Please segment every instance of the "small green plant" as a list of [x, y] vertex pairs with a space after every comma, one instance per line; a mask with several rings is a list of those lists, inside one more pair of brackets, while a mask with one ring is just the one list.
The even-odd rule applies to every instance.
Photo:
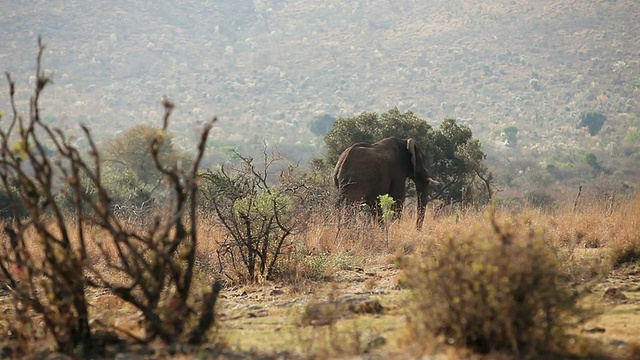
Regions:
[[395, 201], [392, 197], [387, 194], [383, 194], [378, 196], [378, 198], [381, 210], [381, 217], [383, 222], [388, 222], [394, 217], [396, 213], [394, 209], [395, 205]]
[[385, 233], [386, 245], [388, 249], [389, 243], [389, 222], [393, 219], [396, 214], [395, 207], [395, 201], [392, 197], [387, 194], [383, 194], [378, 196], [381, 214], [379, 214], [381, 220], [384, 227]]

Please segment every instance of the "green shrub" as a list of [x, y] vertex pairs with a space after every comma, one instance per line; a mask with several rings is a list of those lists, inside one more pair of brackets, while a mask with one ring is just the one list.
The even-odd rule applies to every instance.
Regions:
[[587, 127], [590, 135], [594, 136], [600, 131], [608, 117], [602, 113], [590, 111], [592, 112], [585, 112], [581, 113], [579, 122], [578, 127]]
[[625, 140], [627, 143], [634, 144], [640, 143], [640, 130], [628, 130], [626, 134]]
[[531, 190], [525, 192], [524, 197], [527, 204], [535, 208], [542, 209], [551, 209], [555, 207], [556, 203], [553, 197], [543, 190]]
[[237, 154], [241, 162], [227, 174], [225, 168], [215, 171], [210, 170], [199, 174], [203, 196], [212, 207], [225, 232], [225, 239], [219, 243], [219, 255], [227, 265], [222, 271], [232, 278], [228, 273], [229, 269], [237, 275], [238, 280], [256, 281], [264, 278], [272, 281], [274, 273], [283, 250], [291, 245], [289, 237], [305, 226], [310, 213], [307, 200], [313, 192], [301, 183], [291, 183], [293, 168], [280, 172], [279, 183], [272, 184], [271, 177], [276, 176], [271, 168], [280, 159], [279, 155], [267, 156], [265, 147], [262, 165], [254, 165], [254, 159]]
[[444, 242], [434, 257], [411, 269], [407, 275], [407, 285], [412, 289], [414, 310], [408, 316], [418, 331], [424, 331], [451, 344], [466, 346], [477, 352], [505, 351], [519, 356], [526, 354], [533, 355], [548, 350], [557, 350], [564, 340], [570, 321], [578, 318], [579, 309], [576, 304], [577, 296], [559, 281], [562, 271], [551, 248], [547, 246], [542, 235], [520, 224], [505, 229], [498, 226], [492, 216], [493, 230], [477, 229], [459, 237], [452, 236]]

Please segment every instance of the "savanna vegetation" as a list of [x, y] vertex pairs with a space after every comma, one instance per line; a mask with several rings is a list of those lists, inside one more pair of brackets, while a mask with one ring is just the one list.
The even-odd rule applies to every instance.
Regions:
[[[614, 196], [586, 189], [565, 202], [528, 200], [520, 202], [495, 199], [493, 179], [481, 147], [469, 127], [447, 118], [436, 130], [411, 112], [364, 113], [358, 117], [337, 119], [326, 135], [328, 156], [307, 168], [293, 166], [265, 144], [259, 159], [235, 151], [235, 161], [208, 168], [203, 161], [215, 117], [204, 124], [195, 150], [186, 152], [176, 148], [171, 131], [175, 105], [165, 98], [158, 126], [137, 126], [97, 145], [89, 127], [83, 126], [81, 142], [43, 120], [40, 103], [51, 83], [50, 74], [41, 67], [45, 47], [40, 41], [35, 80], [28, 110], [20, 109], [16, 101], [16, 81], [7, 73], [11, 108], [0, 123], [0, 174], [3, 204], [2, 243], [0, 254], [2, 356], [16, 358], [57, 356], [110, 358], [118, 356], [169, 357], [344, 358], [362, 356], [401, 358], [437, 355], [453, 358], [492, 357], [517, 358], [637, 358], [640, 354], [638, 310], [640, 303], [640, 197], [630, 192]], [[366, 141], [390, 134], [423, 140], [433, 171], [448, 191], [435, 189], [424, 231], [415, 231], [410, 210], [401, 219], [372, 222], [366, 210], [356, 214], [335, 208], [331, 176], [332, 158], [351, 142]]]
[[[232, 158], [235, 150], [246, 156], [261, 157], [264, 141], [279, 148], [289, 161], [305, 163], [327, 152], [323, 139], [334, 119], [356, 117], [364, 112], [382, 114], [397, 107], [402, 114], [409, 111], [436, 128], [445, 118], [455, 118], [458, 125], [467, 125], [481, 144], [501, 195], [519, 203], [533, 197], [553, 202], [575, 193], [581, 184], [619, 195], [636, 187], [640, 154], [640, 68], [637, 57], [640, 41], [637, 17], [640, 3], [634, 0], [569, 0], [553, 4], [523, 0], [491, 0], [480, 2], [440, 0], [327, 0], [317, 3], [301, 0], [181, 0], [178, 5], [166, 0], [144, 0], [131, 3], [97, 0], [80, 5], [75, 1], [47, 0], [47, 6], [35, 7], [25, 1], [2, 7], [1, 27], [6, 30], [0, 46], [0, 63], [20, 80], [33, 84], [30, 44], [37, 33], [50, 40], [47, 67], [55, 72], [55, 84], [43, 101], [43, 121], [59, 128], [82, 143], [78, 122], [88, 125], [99, 143], [134, 126], [153, 124], [163, 113], [156, 101], [166, 95], [177, 103], [172, 131], [175, 148], [185, 152], [194, 148], [201, 127], [212, 113], [225, 120], [214, 124], [208, 140], [204, 164], [211, 168]], [[29, 105], [24, 92], [15, 100], [26, 109]], [[0, 100], [9, 99], [5, 87], [0, 87]]]

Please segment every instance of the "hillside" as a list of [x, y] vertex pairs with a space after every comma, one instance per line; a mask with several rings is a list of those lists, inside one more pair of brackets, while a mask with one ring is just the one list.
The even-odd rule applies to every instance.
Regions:
[[[46, 121], [73, 132], [78, 122], [89, 124], [99, 138], [106, 138], [137, 123], [159, 123], [162, 109], [158, 101], [165, 95], [177, 103], [173, 127], [182, 146], [189, 148], [201, 122], [215, 115], [221, 119], [211, 142], [210, 165], [222, 160], [228, 147], [251, 153], [262, 147], [263, 140], [276, 145], [294, 160], [307, 160], [322, 153], [322, 140], [309, 132], [307, 124], [319, 114], [348, 118], [364, 111], [384, 112], [394, 107], [412, 111], [435, 126], [448, 116], [469, 125], [480, 140], [503, 189], [555, 189], [559, 192], [586, 182], [605, 191], [623, 191], [636, 185], [640, 169], [640, 56], [640, 3], [634, 0], [614, 0], [546, 2], [491, 0], [480, 3], [461, 0], [399, 1], [365, 0], [309, 2], [296, 0], [158, 1], [52, 1], [0, 4], [3, 39], [0, 43], [0, 67], [12, 73], [18, 83], [22, 109], [27, 109], [27, 80], [32, 81], [37, 34], [42, 35], [48, 50], [43, 61], [54, 74], [54, 86], [48, 88], [42, 103]], [[582, 113], [593, 112], [607, 116], [602, 128], [592, 136], [586, 127], [577, 127]], [[0, 86], [0, 110], [7, 112], [9, 106], [6, 86]]]

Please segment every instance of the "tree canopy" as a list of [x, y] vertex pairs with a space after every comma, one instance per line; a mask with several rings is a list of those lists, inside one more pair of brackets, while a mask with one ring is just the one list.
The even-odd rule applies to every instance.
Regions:
[[333, 128], [325, 137], [325, 142], [327, 146], [327, 159], [330, 164], [335, 164], [340, 154], [348, 147], [358, 142], [371, 143], [375, 142], [386, 137], [395, 136], [403, 138], [413, 138], [423, 146], [429, 142], [429, 137], [432, 132], [432, 127], [425, 121], [417, 117], [410, 111], [402, 113], [396, 108], [394, 108], [379, 116], [377, 113], [364, 112], [360, 115], [356, 117], [346, 118], [340, 118], [334, 123]]
[[319, 115], [313, 118], [309, 124], [309, 130], [317, 136], [325, 136], [332, 129], [333, 125], [336, 120], [336, 118], [332, 116], [327, 114], [322, 114], [324, 115]]
[[396, 107], [381, 115], [370, 112], [364, 112], [358, 116], [350, 118], [339, 118], [334, 124], [333, 128], [325, 137], [327, 148], [327, 160], [329, 164], [335, 164], [340, 154], [348, 147], [358, 142], [373, 143], [385, 137], [394, 136], [402, 138], [413, 138], [425, 150], [427, 167], [433, 177], [438, 179], [442, 184], [435, 189], [433, 197], [448, 203], [454, 203], [463, 201], [482, 202], [486, 201], [491, 197], [492, 187], [492, 176], [483, 162], [486, 157], [478, 140], [474, 138], [471, 129], [465, 125], [458, 124], [455, 119], [445, 119], [436, 130], [425, 121], [409, 111], [401, 113]]
[[159, 159], [165, 167], [175, 169], [178, 165], [188, 169], [189, 160], [174, 147], [172, 135], [165, 132], [158, 128], [147, 125], [139, 125], [131, 128], [105, 142], [102, 151], [103, 155], [104, 181], [106, 187], [112, 189], [115, 203], [140, 206], [151, 198], [154, 191], [160, 183], [163, 175], [155, 166], [151, 153], [151, 147], [155, 140], [159, 149]]
[[174, 167], [180, 156], [173, 146], [173, 136], [165, 133], [160, 129], [147, 125], [137, 125], [125, 131], [119, 135], [107, 141], [104, 145], [104, 158], [107, 162], [109, 166], [121, 169], [129, 169], [134, 172], [142, 183], [151, 184], [156, 183], [161, 177], [160, 173], [156, 168], [152, 158], [150, 148], [154, 139], [159, 139], [159, 152], [161, 161]]

